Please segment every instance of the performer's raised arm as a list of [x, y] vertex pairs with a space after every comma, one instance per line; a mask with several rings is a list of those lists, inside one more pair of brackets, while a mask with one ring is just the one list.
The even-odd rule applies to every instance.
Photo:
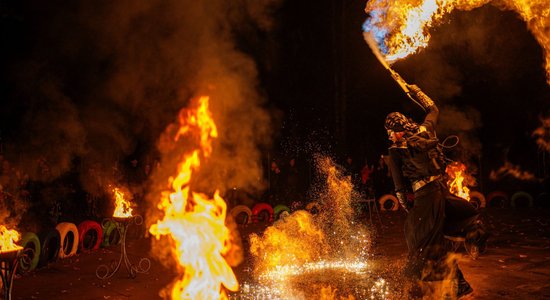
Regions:
[[416, 85], [409, 85], [409, 95], [414, 98], [417, 103], [420, 104], [427, 113], [427, 114], [421, 126], [425, 126], [427, 130], [428, 129], [434, 130], [438, 120], [439, 114], [439, 110], [433, 100], [428, 96]]

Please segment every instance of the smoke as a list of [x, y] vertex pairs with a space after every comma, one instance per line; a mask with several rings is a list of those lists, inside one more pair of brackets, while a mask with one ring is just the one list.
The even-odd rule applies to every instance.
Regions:
[[268, 145], [271, 137], [269, 112], [263, 108], [264, 99], [259, 88], [255, 61], [240, 50], [236, 40], [246, 34], [256, 34], [272, 29], [274, 24], [269, 15], [278, 5], [278, 0], [250, 1], [154, 1], [138, 2], [127, 0], [60, 5], [56, 6], [36, 3], [28, 7], [12, 7], [4, 21], [14, 23], [19, 30], [13, 32], [14, 40], [5, 51], [6, 68], [2, 76], [11, 86], [7, 89], [8, 101], [2, 103], [3, 131], [6, 156], [33, 180], [52, 181], [73, 168], [78, 170], [83, 188], [94, 195], [104, 193], [107, 183], [121, 182], [124, 166], [118, 163], [130, 155], [136, 155], [140, 166], [157, 158], [155, 143], [167, 125], [174, 120], [178, 112], [193, 97], [204, 94], [211, 96], [211, 108], [220, 131], [217, 151], [203, 175], [209, 186], [219, 185], [222, 190], [230, 185], [260, 190], [261, 180], [258, 145]]
[[438, 127], [438, 132], [440, 140], [442, 140], [448, 136], [455, 135], [460, 139], [456, 149], [459, 154], [458, 160], [466, 163], [471, 159], [481, 155], [482, 146], [478, 136], [477, 131], [482, 125], [480, 112], [470, 107], [460, 108], [450, 105], [446, 105], [441, 109]]

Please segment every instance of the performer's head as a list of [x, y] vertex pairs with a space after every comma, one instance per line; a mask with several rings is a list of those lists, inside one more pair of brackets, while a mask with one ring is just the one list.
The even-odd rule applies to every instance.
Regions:
[[410, 133], [414, 133], [418, 130], [419, 126], [414, 122], [409, 119], [400, 112], [393, 112], [388, 114], [385, 121], [385, 129], [387, 130], [390, 141], [391, 140], [394, 142], [401, 139], [405, 133], [409, 132]]

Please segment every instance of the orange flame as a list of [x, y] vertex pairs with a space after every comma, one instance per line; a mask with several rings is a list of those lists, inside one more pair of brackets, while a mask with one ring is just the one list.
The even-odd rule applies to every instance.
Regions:
[[116, 187], [111, 191], [114, 193], [115, 197], [116, 205], [115, 210], [113, 214], [114, 217], [125, 218], [133, 217], [132, 216], [132, 211], [131, 204], [129, 201], [125, 200], [125, 193], [118, 188]]
[[3, 225], [0, 225], [0, 253], [3, 252], [8, 252], [22, 249], [22, 247], [16, 244], [20, 239], [20, 233], [15, 230], [10, 230]]
[[189, 134], [193, 137], [198, 137], [200, 148], [184, 155], [178, 167], [177, 177], [168, 179], [173, 191], [163, 191], [158, 208], [164, 212], [164, 218], [151, 226], [149, 230], [158, 240], [161, 235], [168, 235], [172, 242], [172, 252], [176, 258], [181, 268], [181, 277], [175, 282], [170, 295], [171, 299], [227, 299], [227, 295], [223, 287], [232, 291], [237, 291], [239, 286], [235, 275], [223, 255], [227, 253], [231, 247], [229, 229], [225, 226], [226, 210], [226, 204], [216, 191], [212, 199], [203, 194], [192, 192], [189, 187], [193, 171], [199, 170], [200, 162], [200, 156], [209, 157], [212, 151], [211, 139], [217, 137], [217, 132], [215, 124], [208, 109], [209, 97], [200, 97], [198, 101], [198, 107], [194, 109], [182, 109], [179, 119], [180, 127], [173, 141], [177, 141], [182, 137]]
[[421, 0], [417, 1], [405, 0], [372, 0], [367, 3], [365, 10], [371, 17], [364, 24], [364, 31], [373, 32], [382, 51], [387, 61], [391, 63], [408, 56], [427, 46], [430, 39], [429, 29], [440, 23], [445, 15], [450, 13], [454, 10], [470, 10], [481, 7], [489, 3], [493, 3], [501, 9], [515, 11], [526, 24], [528, 28], [543, 49], [545, 56], [545, 65], [548, 83], [550, 84], [550, 36], [548, 30], [550, 26], [550, 1], [542, 0], [501, 0], [497, 1], [485, 0]]
[[449, 175], [449, 179], [448, 183], [449, 187], [449, 191], [453, 194], [469, 201], [470, 199], [470, 189], [466, 185], [470, 180], [466, 180], [468, 176], [466, 173], [466, 167], [463, 163], [455, 162], [448, 165], [445, 172]]

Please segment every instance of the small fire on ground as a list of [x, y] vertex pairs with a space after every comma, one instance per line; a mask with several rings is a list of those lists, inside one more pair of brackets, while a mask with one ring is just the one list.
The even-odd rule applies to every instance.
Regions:
[[127, 218], [132, 217], [132, 213], [131, 202], [125, 199], [125, 195], [128, 193], [123, 191], [120, 188], [116, 187], [111, 190], [112, 191], [115, 197], [115, 205], [116, 203], [115, 209], [113, 215], [114, 217], [123, 218]]
[[467, 168], [466, 165], [460, 162], [454, 162], [448, 165], [447, 164], [446, 172], [449, 178], [447, 183], [449, 187], [449, 191], [453, 194], [469, 201], [470, 199], [470, 190], [468, 186], [472, 186], [475, 185], [475, 178], [466, 172]]

